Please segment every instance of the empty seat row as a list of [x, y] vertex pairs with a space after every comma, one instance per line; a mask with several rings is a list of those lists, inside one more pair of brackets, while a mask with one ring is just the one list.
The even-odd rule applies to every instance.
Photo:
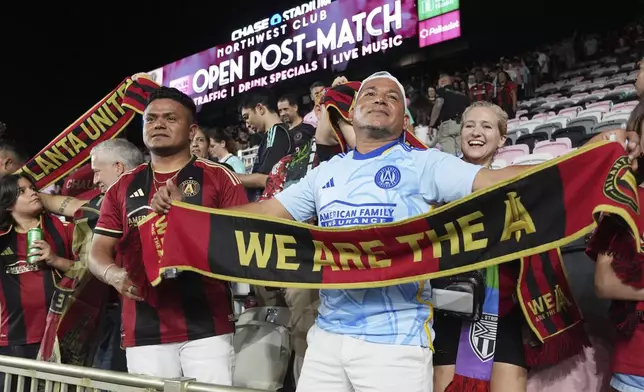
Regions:
[[515, 142], [523, 135], [542, 132], [546, 133], [549, 138], [557, 129], [560, 129], [579, 126], [584, 128], [587, 134], [596, 133], [611, 128], [621, 128], [625, 127], [631, 112], [638, 103], [637, 100], [616, 105], [611, 108], [607, 105], [603, 105], [589, 106], [586, 110], [579, 107], [573, 107], [560, 110], [557, 114], [550, 112], [536, 115], [531, 119], [524, 118], [508, 120], [508, 137]]
[[532, 145], [526, 144], [518, 144], [504, 147], [498, 150], [494, 160], [501, 160], [509, 164], [516, 164], [516, 159], [527, 155], [536, 154], [546, 154], [554, 158], [564, 154], [572, 150], [572, 141], [568, 138], [561, 138], [554, 140], [546, 140], [538, 141]]
[[518, 105], [520, 109], [537, 112], [555, 111], [574, 106], [584, 106], [588, 104], [603, 100], [610, 101], [614, 103], [618, 103], [636, 99], [638, 94], [632, 81], [627, 84], [618, 86], [613, 89], [604, 88], [590, 92], [581, 92], [566, 96], [555, 94], [520, 102]]
[[[520, 156], [514, 159], [511, 163], [511, 165], [536, 165], [547, 161], [554, 158], [553, 156], [547, 153], [534, 153], [536, 154], [531, 154]], [[495, 159], [490, 167], [493, 169], [500, 169], [508, 166], [508, 162], [503, 159]]]

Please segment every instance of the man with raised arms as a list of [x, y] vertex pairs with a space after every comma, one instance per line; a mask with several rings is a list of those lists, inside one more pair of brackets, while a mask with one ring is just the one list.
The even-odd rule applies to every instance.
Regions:
[[[386, 72], [378, 72], [364, 80], [358, 92], [353, 112], [353, 122], [356, 138], [356, 150], [337, 156], [309, 172], [300, 182], [289, 187], [270, 200], [238, 207], [234, 210], [303, 221], [317, 215], [319, 225], [328, 227], [351, 226], [399, 221], [428, 212], [431, 205], [458, 200], [477, 190], [490, 186], [518, 175], [529, 167], [510, 167], [494, 171], [467, 163], [451, 155], [434, 150], [420, 150], [409, 147], [403, 139], [406, 118], [404, 89], [398, 80]], [[427, 392], [433, 389], [432, 351], [433, 332], [432, 328], [433, 310], [429, 302], [431, 289], [428, 281], [380, 288], [320, 291], [321, 302], [318, 319], [308, 335], [308, 347], [297, 391], [350, 392], [383, 391]], [[172, 201], [182, 197], [171, 189], [161, 188], [152, 204], [157, 212], [168, 213]]]

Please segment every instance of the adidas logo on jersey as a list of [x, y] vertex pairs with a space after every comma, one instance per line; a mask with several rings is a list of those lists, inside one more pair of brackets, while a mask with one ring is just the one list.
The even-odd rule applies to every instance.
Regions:
[[12, 255], [14, 254], [13, 250], [9, 247], [8, 246], [5, 250], [0, 253], [0, 256], [7, 256]]
[[139, 189], [129, 196], [130, 198], [143, 197], [144, 195], [144, 193], [140, 187]]
[[327, 189], [329, 188], [334, 187], [334, 179], [332, 178], [321, 188], [323, 189]]

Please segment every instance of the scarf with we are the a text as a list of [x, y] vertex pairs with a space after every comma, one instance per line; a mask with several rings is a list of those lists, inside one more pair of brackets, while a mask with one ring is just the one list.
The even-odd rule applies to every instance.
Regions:
[[[211, 209], [175, 201], [161, 232], [155, 226], [158, 216], [153, 213], [139, 223], [144, 265], [147, 277], [153, 285], [163, 284], [163, 272], [172, 269], [196, 272], [217, 279], [277, 287], [342, 289], [380, 287], [448, 276], [527, 258], [524, 268], [531, 270], [522, 280], [528, 283], [525, 289], [529, 296], [522, 299], [526, 302], [541, 298], [543, 310], [529, 318], [539, 342], [545, 345], [577, 321], [557, 311], [564, 309], [555, 303], [564, 273], [548, 273], [553, 260], [551, 251], [590, 233], [595, 225], [594, 217], [601, 212], [617, 215], [629, 223], [629, 229], [637, 233], [637, 213], [624, 204], [631, 193], [628, 181], [615, 181], [615, 172], [625, 176], [630, 170], [622, 147], [615, 143], [602, 143], [585, 147], [566, 156], [544, 163], [511, 180], [436, 209], [426, 214], [391, 224], [330, 229], [239, 212]], [[162, 256], [158, 253], [155, 244], [163, 244]]]

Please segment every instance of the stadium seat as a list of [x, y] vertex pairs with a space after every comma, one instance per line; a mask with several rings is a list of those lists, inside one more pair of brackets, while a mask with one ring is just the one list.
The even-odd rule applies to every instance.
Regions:
[[490, 168], [494, 170], [499, 169], [503, 169], [501, 168], [507, 167], [507, 162], [503, 159], [494, 159], [494, 160], [491, 165]]
[[569, 122], [567, 125], [569, 127], [581, 126], [585, 128], [587, 133], [591, 132], [593, 127], [597, 124], [602, 121], [603, 113], [599, 110], [594, 109], [596, 108], [592, 108], [581, 112], [578, 114], [577, 118]]
[[628, 74], [624, 81], [627, 82], [634, 83], [636, 80], [640, 71], [636, 70]]
[[247, 172], [250, 172], [255, 162], [259, 150], [259, 146], [255, 146], [244, 150], [240, 150], [238, 153], [238, 157], [242, 160], [246, 168]]
[[589, 92], [595, 91], [604, 88], [607, 83], [607, 81], [605, 80], [595, 80], [587, 87], [586, 91]]
[[[549, 119], [543, 124], [537, 127], [533, 131], [533, 133], [544, 132], [550, 137], [550, 136], [555, 130], [566, 127], [570, 119], [564, 115], [559, 115], [561, 116], [556, 116]], [[570, 112], [566, 114], [574, 115], [574, 112]]]
[[616, 111], [612, 110], [611, 112], [604, 115], [602, 119], [602, 121], [622, 121], [627, 122], [630, 116], [630, 112], [633, 110], [629, 110], [628, 112], [622, 111]]
[[604, 113], [610, 111], [613, 105], [612, 101], [608, 100], [603, 100], [592, 103], [586, 104], [585, 106], [586, 110], [590, 110], [590, 109], [603, 111], [602, 112]]
[[630, 84], [629, 85], [619, 86], [606, 95], [604, 98], [610, 100], [614, 103], [624, 102], [632, 100], [637, 98], [637, 93], [635, 89], [634, 85]]
[[610, 130], [615, 129], [625, 129], [627, 121], [622, 119], [615, 119], [613, 120], [603, 121], [592, 128], [591, 134], [594, 135], [601, 132]]
[[611, 90], [605, 89], [600, 89], [602, 90], [598, 90], [594, 91], [590, 94], [584, 98], [579, 101], [578, 104], [587, 107], [588, 104], [591, 104], [599, 101], [603, 99], [603, 97]]
[[539, 113], [532, 116], [531, 120], [546, 119], [548, 118], [549, 114], [549, 113], [553, 113], [551, 112], [542, 112], [544, 113]]
[[623, 72], [629, 72], [636, 68], [637, 67], [637, 63], [633, 62], [629, 63], [627, 63], [620, 66], [620, 71]]
[[515, 142], [515, 146], [520, 145], [527, 145], [530, 153], [532, 151], [536, 143], [540, 141], [548, 140], [550, 136], [545, 132], [536, 132], [534, 133], [520, 136]]
[[536, 143], [533, 152], [534, 154], [547, 153], [555, 157], [562, 155], [570, 151], [572, 147], [572, 141], [568, 138], [560, 138], [553, 141], [551, 140], [541, 141]]
[[523, 110], [518, 110], [515, 115], [515, 119], [517, 119], [528, 114], [528, 110], [522, 109]]
[[518, 127], [513, 128], [513, 132], [520, 136], [524, 134], [529, 134], [533, 132], [536, 127], [546, 122], [544, 118], [539, 118], [541, 119], [533, 120], [521, 121]]
[[512, 162], [518, 157], [530, 154], [529, 153], [529, 148], [526, 144], [518, 145], [516, 144], [512, 146], [503, 147], [498, 150], [494, 160], [502, 160], [506, 162]]
[[570, 118], [573, 118], [577, 116], [577, 113], [584, 109], [580, 106], [573, 106], [563, 109], [558, 112], [558, 116], [563, 116], [565, 115]]
[[538, 154], [532, 154], [521, 156], [515, 159], [512, 163], [514, 165], [533, 165], [540, 164], [549, 160], [553, 159], [553, 156], [547, 153], [542, 153]]
[[578, 93], [585, 92], [588, 88], [590, 85], [590, 83], [584, 82], [578, 84], [572, 88], [571, 88], [570, 92], [573, 93]]
[[587, 133], [586, 129], [581, 126], [569, 126], [569, 127], [557, 130], [551, 135], [551, 139], [554, 140], [561, 138], [566, 138], [570, 140], [573, 148], [581, 146], [583, 144], [582, 141], [585, 137]]
[[629, 101], [616, 104], [611, 108], [611, 113], [617, 112], [621, 112], [630, 113], [639, 103], [640, 102], [636, 100], [634, 101]]
[[619, 74], [613, 76], [605, 82], [605, 87], [613, 88], [621, 85], [625, 80], [627, 75], [625, 74]]
[[514, 129], [517, 128], [520, 123], [520, 120], [515, 118], [516, 119], [512, 119], [508, 120], [507, 125], [508, 130]]

